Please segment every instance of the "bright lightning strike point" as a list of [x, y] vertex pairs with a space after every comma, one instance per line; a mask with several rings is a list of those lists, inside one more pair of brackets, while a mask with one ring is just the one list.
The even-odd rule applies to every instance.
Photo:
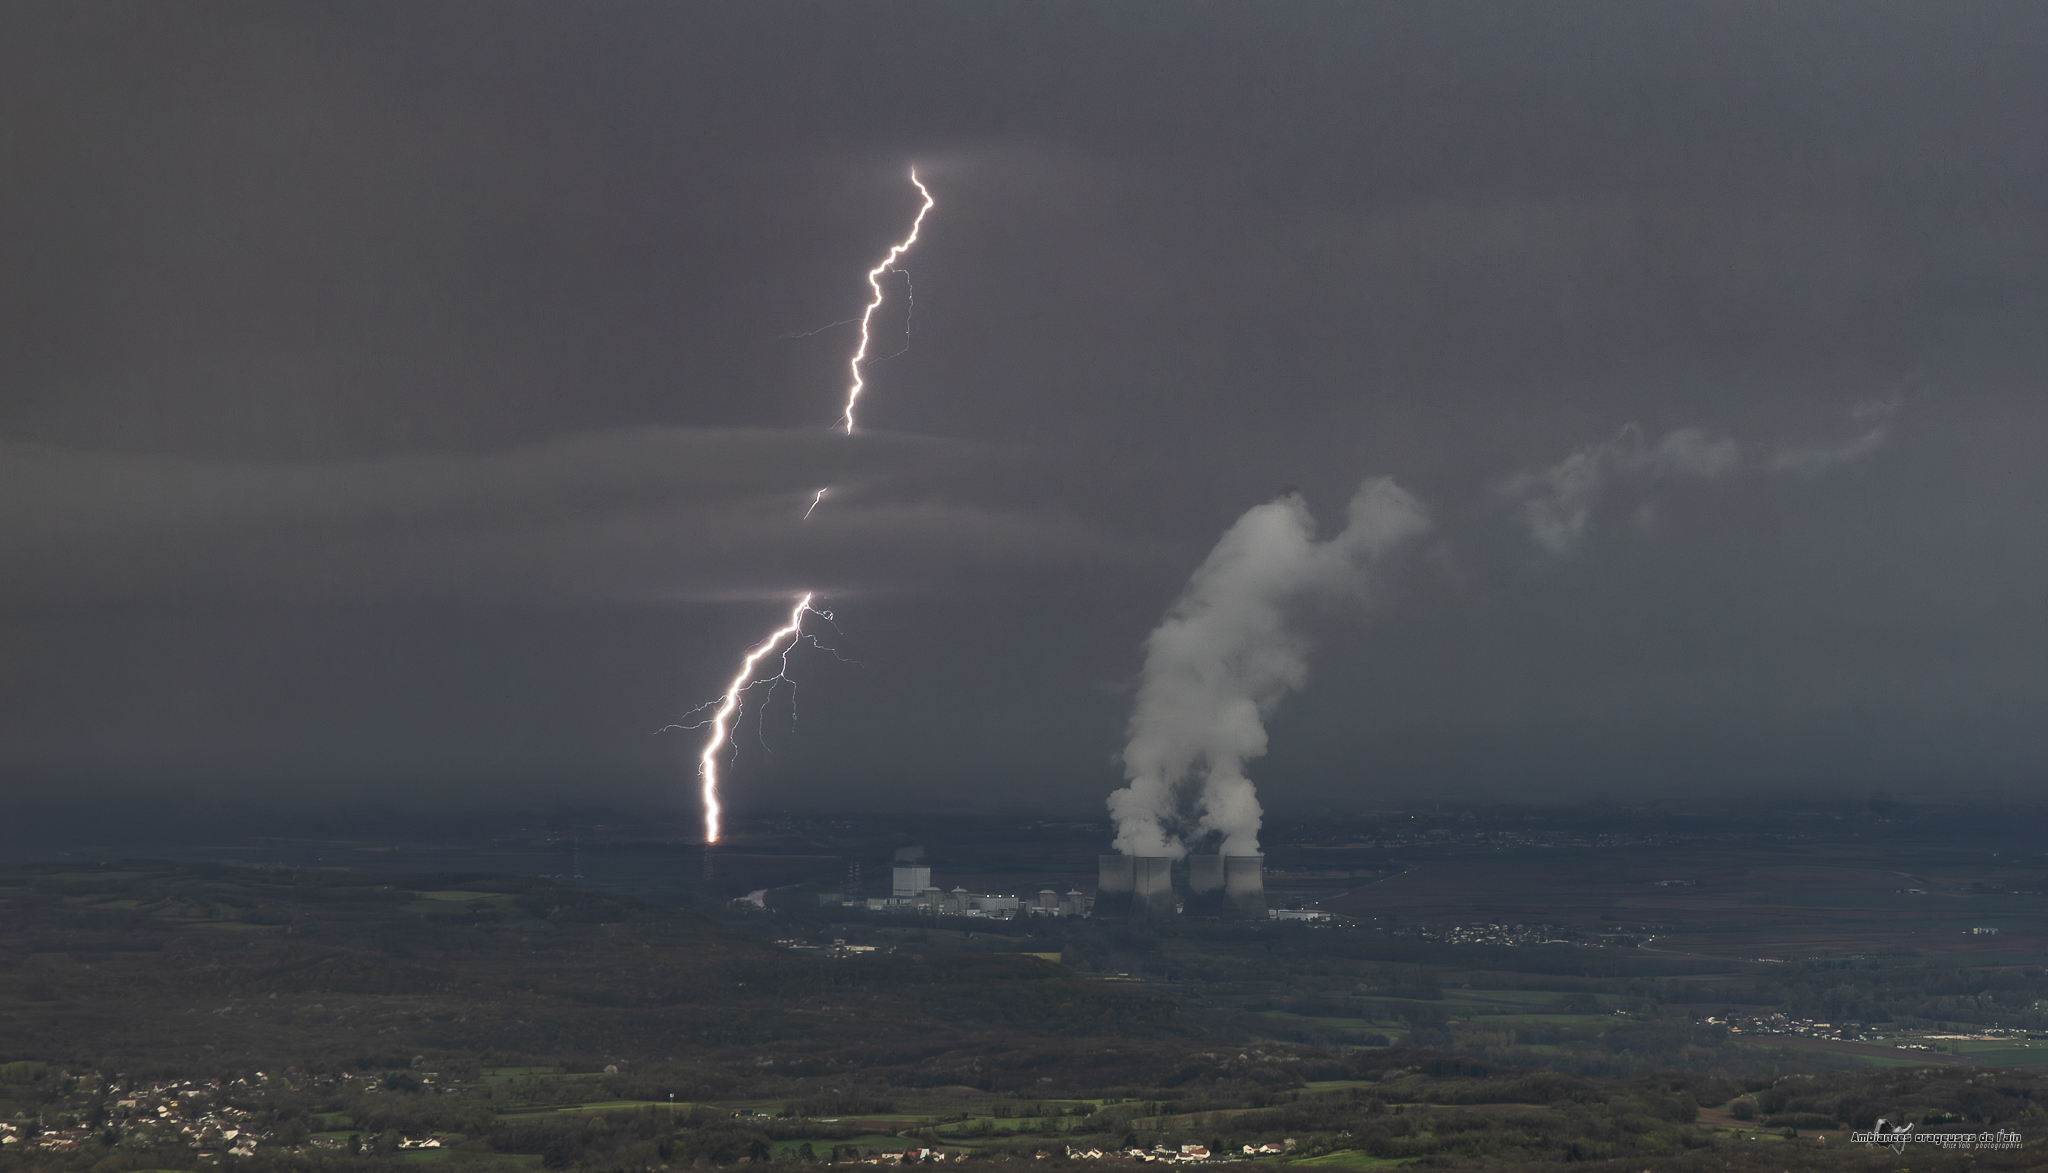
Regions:
[[732, 726], [741, 706], [741, 695], [759, 680], [752, 679], [756, 666], [785, 640], [793, 640], [800, 635], [805, 613], [818, 613], [810, 605], [813, 595], [807, 592], [795, 604], [786, 623], [749, 651], [708, 721], [710, 732], [700, 754], [699, 773], [707, 845], [715, 843], [720, 839], [722, 809], [718, 788], [718, 760], [720, 752], [730, 741]]
[[869, 327], [872, 315], [884, 302], [884, 293], [879, 280], [917, 241], [922, 220], [935, 202], [927, 188], [919, 181], [913, 168], [910, 173], [910, 180], [917, 188], [924, 200], [905, 239], [892, 247], [885, 256], [867, 275], [873, 296], [859, 319], [860, 337], [858, 346], [850, 361], [851, 382], [841, 422], [847, 435], [851, 435], [855, 427], [855, 405], [864, 387], [862, 368], [870, 342]]

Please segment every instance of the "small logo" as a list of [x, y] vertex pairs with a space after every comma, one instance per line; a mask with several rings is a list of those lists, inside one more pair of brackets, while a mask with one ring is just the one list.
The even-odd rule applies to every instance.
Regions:
[[1910, 1124], [1895, 1127], [1888, 1131], [1886, 1127], [1888, 1120], [1881, 1117], [1876, 1121], [1874, 1129], [1870, 1132], [1852, 1134], [1852, 1142], [1889, 1146], [1902, 1155], [1910, 1142], [1914, 1126]]
[[2004, 1129], [1980, 1132], [1916, 1132], [1913, 1124], [1887, 1126], [1890, 1122], [1885, 1118], [1879, 1118], [1871, 1131], [1851, 1133], [1851, 1142], [1888, 1147], [1903, 1156], [1908, 1144], [1931, 1145], [1944, 1149], [2016, 1150], [2023, 1146], [2023, 1138], [2018, 1132]]

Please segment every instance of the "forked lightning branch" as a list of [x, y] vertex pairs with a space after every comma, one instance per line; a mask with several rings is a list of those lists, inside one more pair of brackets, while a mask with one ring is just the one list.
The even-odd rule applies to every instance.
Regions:
[[[807, 593], [794, 606], [787, 622], [748, 652], [724, 694], [717, 700], [699, 708], [713, 707], [711, 716], [696, 724], [675, 727], [689, 729], [708, 727], [710, 731], [699, 757], [700, 789], [707, 843], [716, 843], [720, 836], [722, 817], [718, 772], [720, 752], [731, 742], [733, 727], [739, 717], [745, 693], [760, 685], [768, 685], [771, 692], [778, 683], [790, 682], [787, 658], [801, 637], [805, 614], [816, 614], [829, 622], [831, 615], [811, 608], [812, 595]], [[756, 677], [760, 663], [776, 651], [780, 647], [780, 669], [772, 676]]]

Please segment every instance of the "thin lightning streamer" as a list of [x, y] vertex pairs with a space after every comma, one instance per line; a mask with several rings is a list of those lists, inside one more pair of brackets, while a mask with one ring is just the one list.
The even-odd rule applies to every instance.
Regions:
[[803, 516], [803, 519], [807, 521], [829, 491], [829, 487], [819, 489], [810, 505]]
[[870, 341], [870, 322], [873, 314], [883, 303], [885, 296], [880, 280], [916, 242], [924, 215], [934, 206], [934, 198], [911, 169], [910, 180], [917, 188], [924, 200], [905, 239], [892, 247], [881, 261], [869, 271], [867, 278], [873, 295], [860, 318], [860, 334], [859, 343], [849, 363], [851, 380], [841, 424], [846, 434], [851, 435], [855, 429], [855, 406], [864, 386], [862, 371]]
[[857, 318], [851, 318], [832, 322], [812, 330], [799, 333], [787, 333], [775, 336], [777, 340], [798, 340], [812, 337], [843, 325], [853, 324], [861, 320]]
[[910, 340], [915, 309], [915, 299], [914, 284], [907, 269], [898, 269], [904, 280], [905, 297], [904, 344], [899, 350], [880, 359], [874, 360], [878, 362], [891, 360], [909, 352], [911, 344]]
[[[800, 632], [780, 654], [781, 669], [775, 676], [760, 678], [750, 683], [749, 688], [756, 684], [768, 684], [768, 689], [758, 708], [757, 719], [757, 737], [764, 751], [772, 755], [773, 751], [767, 742], [765, 724], [769, 708], [779, 687], [784, 684], [790, 685], [790, 718], [793, 729], [798, 717], [796, 699], [796, 683], [789, 673], [789, 657], [801, 645], [807, 643], [814, 649], [828, 653], [841, 663], [856, 664], [861, 662], [841, 655], [836, 648], [821, 643], [817, 635]], [[810, 613], [818, 616], [837, 631], [832, 612], [812, 608]], [[733, 752], [737, 757], [737, 743]]]

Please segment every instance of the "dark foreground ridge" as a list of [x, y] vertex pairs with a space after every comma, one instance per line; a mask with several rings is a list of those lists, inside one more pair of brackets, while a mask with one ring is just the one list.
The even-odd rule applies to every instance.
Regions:
[[743, 1047], [754, 1064], [819, 1070], [935, 1063], [962, 1047], [981, 1055], [1040, 1040], [1086, 1037], [1169, 1038], [1185, 1032], [1171, 1000], [1141, 987], [1080, 980], [1052, 962], [1028, 954], [880, 955], [851, 961], [793, 955], [694, 915], [524, 877], [409, 877], [340, 871], [292, 871], [143, 863], [76, 871], [30, 869], [5, 877], [6, 1038], [19, 1051], [105, 1068], [201, 1061], [223, 1068], [352, 1061], [370, 1052], [439, 1050], [594, 1061], [681, 1061], [692, 1055]]
[[[1950, 1066], [1798, 1071], [1798, 1051], [1753, 1052], [1753, 1064], [1601, 1078], [1542, 1068], [1529, 1047], [1503, 1061], [1426, 1047], [1292, 1042], [1250, 1034], [1245, 1013], [1208, 1017], [1140, 981], [1087, 975], [1027, 953], [809, 955], [778, 949], [701, 917], [534, 879], [130, 863], [0, 872], [0, 1170], [364, 1169], [417, 1163], [607, 1169], [752, 1162], [1045, 1159], [1053, 1163], [1242, 1161], [1365, 1168], [1394, 1164], [1697, 1169], [2032, 1169], [2048, 1131], [2048, 1082], [2027, 1071]], [[2019, 1149], [1895, 1152], [1854, 1142], [1880, 1118], [1938, 1131], [2016, 1130]]]

